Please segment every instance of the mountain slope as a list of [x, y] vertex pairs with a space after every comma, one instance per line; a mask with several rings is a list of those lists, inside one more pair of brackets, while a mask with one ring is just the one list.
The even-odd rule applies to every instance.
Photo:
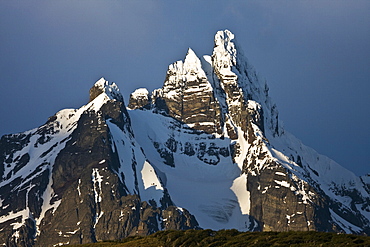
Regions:
[[328, 158], [307, 147], [284, 129], [279, 119], [277, 108], [270, 99], [266, 82], [259, 77], [244, 55], [231, 32], [227, 30], [216, 32], [213, 55], [200, 58], [189, 48], [184, 61], [178, 61], [169, 66], [163, 87], [150, 93], [145, 89], [139, 89], [132, 93], [126, 110], [122, 96], [116, 84], [101, 79], [90, 89], [90, 102], [78, 109], [68, 109], [58, 112], [39, 128], [21, 133], [2, 136], [0, 144], [0, 238], [5, 246], [52, 246], [93, 242], [100, 240], [112, 240], [134, 235], [146, 235], [160, 230], [209, 228], [214, 230], [235, 228], [241, 231], [305, 231], [310, 230], [370, 234], [370, 180], [368, 176], [358, 177]]

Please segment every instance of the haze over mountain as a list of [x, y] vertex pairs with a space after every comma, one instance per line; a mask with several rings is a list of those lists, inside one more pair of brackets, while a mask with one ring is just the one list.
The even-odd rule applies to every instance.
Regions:
[[347, 1], [215, 1], [211, 4], [205, 1], [89, 1], [88, 5], [83, 1], [37, 1], [0, 1], [0, 68], [1, 78], [0, 135], [24, 131], [36, 127], [55, 112], [66, 107], [78, 108], [86, 102], [86, 93], [93, 82], [104, 76], [107, 80], [114, 81], [122, 90], [127, 103], [130, 92], [139, 87], [147, 87], [150, 91], [161, 86], [165, 78], [163, 73], [169, 62], [182, 59], [189, 46], [198, 54], [211, 54], [214, 32], [225, 27], [236, 33], [250, 60], [261, 74], [266, 78], [285, 125], [289, 130], [306, 143], [359, 175], [369, 173], [370, 117], [366, 110], [370, 103], [369, 92], [370, 40], [370, 2], [365, 0]]
[[199, 56], [189, 47], [184, 60], [174, 62], [168, 66], [163, 86], [150, 92], [144, 87], [131, 92], [127, 109], [120, 90], [116, 84], [101, 78], [90, 89], [88, 103], [77, 109], [62, 109], [39, 127], [22, 133], [3, 135], [0, 140], [0, 238], [5, 246], [56, 246], [118, 239], [136, 235], [148, 235], [160, 230], [175, 229], [236, 229], [243, 231], [322, 231], [370, 235], [370, 175], [360, 177], [304, 144], [285, 129], [277, 107], [269, 95], [269, 88], [264, 78], [259, 75], [244, 54], [243, 50], [230, 30], [222, 30], [215, 34], [212, 54]]

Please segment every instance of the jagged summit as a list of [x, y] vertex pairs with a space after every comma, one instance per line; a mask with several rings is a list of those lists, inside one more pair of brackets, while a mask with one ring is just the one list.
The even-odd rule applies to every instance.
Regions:
[[206, 76], [202, 73], [204, 73], [202, 69], [201, 62], [198, 57], [195, 53], [191, 48], [189, 48], [184, 61], [184, 65], [183, 65], [186, 72], [194, 75], [200, 73], [201, 75], [199, 76]]
[[201, 62], [195, 53], [191, 48], [189, 48], [184, 60], [184, 61], [180, 60], [174, 63], [169, 65], [167, 75], [168, 80], [168, 84], [172, 84], [176, 81], [180, 81], [180, 84], [174, 86], [179, 86], [183, 88], [186, 87], [186, 82], [188, 81], [192, 81], [197, 80], [197, 76], [199, 78], [204, 78], [206, 77], [201, 65]]
[[218, 68], [220, 72], [224, 73], [222, 74], [234, 75], [234, 74], [231, 70], [231, 66], [235, 66], [236, 64], [236, 59], [237, 51], [234, 42], [234, 34], [229, 31], [230, 30], [227, 30], [223, 31], [218, 31], [215, 36], [214, 41], [215, 45], [213, 53], [213, 57], [216, 61], [213, 65]]
[[221, 30], [216, 32], [214, 40], [216, 46], [221, 45], [222, 45], [226, 48], [229, 47], [233, 47], [233, 45], [229, 46], [230, 42], [230, 41], [234, 40], [235, 35], [230, 31], [227, 29], [223, 30]]
[[102, 78], [98, 80], [90, 90], [90, 98], [89, 102], [90, 102], [103, 93], [110, 99], [114, 99], [119, 101], [123, 101], [123, 97], [117, 85], [113, 82], [109, 82], [102, 77]]
[[139, 88], [134, 91], [134, 92], [130, 94], [130, 97], [128, 107], [129, 109], [133, 109], [143, 107], [149, 104], [150, 104], [150, 95], [147, 89], [145, 88]]
[[[259, 109], [259, 115], [263, 120], [264, 126], [260, 125], [262, 131], [269, 130], [264, 134], [269, 135], [279, 135], [284, 131], [280, 120], [279, 120], [277, 107], [271, 100], [268, 93], [269, 89], [264, 78], [258, 75], [255, 69], [244, 54], [243, 50], [238, 44], [233, 34], [228, 30], [217, 32], [215, 36], [215, 45], [212, 56], [212, 65], [215, 73], [220, 81], [220, 86], [215, 85], [225, 91], [226, 97], [225, 96], [226, 105], [236, 105], [230, 103], [233, 102], [244, 101], [247, 106], [250, 100], [256, 102]], [[238, 90], [234, 90], [233, 88], [238, 88]]]

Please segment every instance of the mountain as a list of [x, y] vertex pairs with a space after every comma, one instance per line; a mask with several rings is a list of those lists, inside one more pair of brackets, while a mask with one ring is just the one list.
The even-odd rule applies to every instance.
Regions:
[[307, 147], [285, 130], [279, 118], [277, 108], [268, 95], [268, 86], [247, 60], [231, 32], [226, 30], [216, 33], [213, 54], [199, 58], [190, 48], [184, 61], [177, 61], [169, 66], [163, 87], [150, 92], [142, 87], [131, 94], [127, 109], [117, 85], [102, 78], [90, 89], [90, 102], [78, 109], [65, 109], [55, 114], [41, 127], [21, 133], [2, 136], [0, 140], [0, 237], [4, 246], [55, 246], [118, 239], [135, 235], [147, 235], [160, 230], [175, 229], [236, 229], [242, 231], [326, 231], [370, 235], [370, 176], [358, 177], [328, 158]]

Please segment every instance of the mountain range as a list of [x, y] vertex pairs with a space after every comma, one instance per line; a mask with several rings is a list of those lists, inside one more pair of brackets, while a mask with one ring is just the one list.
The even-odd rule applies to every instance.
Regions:
[[357, 176], [327, 157], [319, 154], [284, 129], [276, 106], [271, 100], [266, 82], [256, 71], [229, 30], [216, 32], [212, 55], [198, 56], [189, 48], [184, 60], [169, 65], [163, 87], [150, 92], [142, 87], [131, 93], [127, 107], [117, 85], [102, 78], [96, 82], [90, 90], [90, 101], [78, 109], [65, 109], [58, 112], [38, 128], [20, 133], [1, 136], [0, 143], [0, 244], [7, 246], [56, 246], [118, 239], [136, 235], [146, 235], [165, 229], [236, 229], [240, 231], [319, 231], [370, 235], [370, 176]]

